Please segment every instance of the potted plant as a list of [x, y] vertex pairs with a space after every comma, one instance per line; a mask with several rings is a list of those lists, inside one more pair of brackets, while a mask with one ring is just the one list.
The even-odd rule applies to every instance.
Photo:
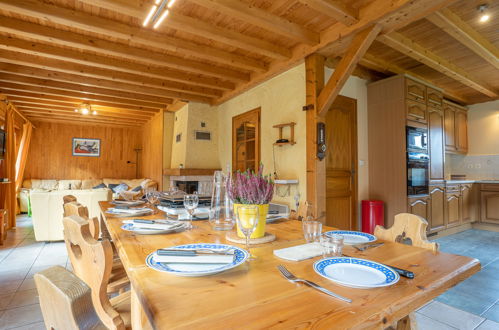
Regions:
[[[270, 201], [272, 200], [274, 189], [274, 183], [270, 175], [263, 175], [263, 164], [260, 165], [257, 173], [248, 169], [244, 172], [237, 171], [231, 178], [228, 178], [228, 182], [227, 184], [229, 197], [232, 201], [234, 205], [234, 215], [237, 216], [237, 209], [242, 205], [254, 205], [258, 207], [259, 213], [259, 219], [257, 227], [250, 237], [251, 238], [262, 238], [265, 234], [265, 228], [267, 215]], [[237, 233], [239, 237], [243, 238], [245, 237], [238, 227], [237, 229]]]

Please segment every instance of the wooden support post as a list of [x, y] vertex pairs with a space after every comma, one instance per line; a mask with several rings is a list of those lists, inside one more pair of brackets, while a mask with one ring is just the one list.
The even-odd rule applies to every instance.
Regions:
[[320, 94], [317, 101], [318, 105], [318, 114], [323, 117], [333, 103], [336, 97], [355, 68], [357, 64], [375, 39], [381, 30], [381, 25], [374, 25], [359, 32], [353, 39], [347, 51], [336, 68], [333, 74]]
[[319, 117], [317, 111], [318, 106], [317, 104], [318, 96], [324, 86], [324, 57], [318, 54], [312, 54], [306, 58], [306, 103], [309, 108], [306, 113], [306, 158], [307, 179], [306, 190], [307, 192], [306, 201], [310, 203], [312, 215], [321, 221], [325, 223], [325, 180], [318, 179], [325, 176], [325, 161], [321, 161], [316, 157], [317, 149], [317, 123], [325, 119]]

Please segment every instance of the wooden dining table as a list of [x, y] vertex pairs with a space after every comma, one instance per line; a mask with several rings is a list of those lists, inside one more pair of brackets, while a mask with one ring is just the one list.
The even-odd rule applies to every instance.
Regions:
[[[415, 273], [415, 279], [400, 278], [397, 284], [388, 287], [369, 289], [357, 289], [341, 286], [315, 273], [312, 266], [320, 257], [294, 262], [280, 259], [273, 254], [273, 250], [304, 244], [301, 222], [294, 220], [280, 220], [267, 225], [266, 231], [275, 235], [277, 239], [270, 243], [251, 246], [251, 252], [256, 258], [236, 268], [213, 275], [201, 277], [182, 277], [157, 271], [146, 266], [145, 260], [148, 255], [160, 248], [192, 243], [211, 243], [234, 244], [226, 240], [227, 232], [213, 230], [208, 221], [194, 221], [195, 229], [176, 233], [160, 235], [139, 235], [121, 229], [123, 218], [112, 216], [104, 212], [112, 205], [108, 202], [100, 202], [102, 223], [107, 229], [116, 247], [131, 283], [132, 311], [132, 324], [134, 329], [148, 328], [161, 329], [223, 329], [316, 328], [320, 329], [385, 328], [419, 308], [450, 288], [480, 270], [479, 260], [463, 256], [431, 251], [403, 244], [386, 241], [383, 245], [360, 252], [350, 246], [345, 246], [343, 252], [347, 255], [366, 259], [409, 270]], [[276, 267], [281, 264], [297, 276], [310, 280], [338, 294], [352, 299], [352, 303], [343, 302], [304, 285], [288, 282], [279, 272]], [[165, 214], [158, 210], [154, 215], [134, 218], [149, 219], [165, 219]], [[323, 230], [334, 230], [325, 226]]]

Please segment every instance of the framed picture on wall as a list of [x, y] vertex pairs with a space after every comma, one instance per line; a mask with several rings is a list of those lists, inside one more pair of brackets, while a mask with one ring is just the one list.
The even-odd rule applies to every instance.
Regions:
[[100, 157], [100, 149], [101, 148], [100, 143], [101, 143], [100, 139], [77, 138], [73, 138], [72, 143], [72, 156]]

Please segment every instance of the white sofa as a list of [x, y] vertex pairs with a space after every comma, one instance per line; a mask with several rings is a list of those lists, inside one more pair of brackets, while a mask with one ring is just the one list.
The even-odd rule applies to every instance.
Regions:
[[[132, 189], [139, 186], [143, 189], [147, 187], [157, 187], [157, 183], [149, 180], [141, 179], [126, 180], [122, 179], [82, 180], [41, 180], [31, 179], [24, 182], [20, 197], [21, 210], [23, 210], [23, 204], [27, 204], [27, 197], [31, 204], [32, 219], [36, 241], [55, 241], [64, 240], [62, 218], [63, 220], [63, 197], [66, 195], [74, 195], [80, 203], [88, 207], [90, 217], [98, 217], [100, 214], [99, 201], [107, 201], [112, 199], [113, 194], [111, 189], [107, 188], [108, 184], [116, 184], [125, 183]], [[106, 184], [106, 188], [93, 188], [102, 183]]]

